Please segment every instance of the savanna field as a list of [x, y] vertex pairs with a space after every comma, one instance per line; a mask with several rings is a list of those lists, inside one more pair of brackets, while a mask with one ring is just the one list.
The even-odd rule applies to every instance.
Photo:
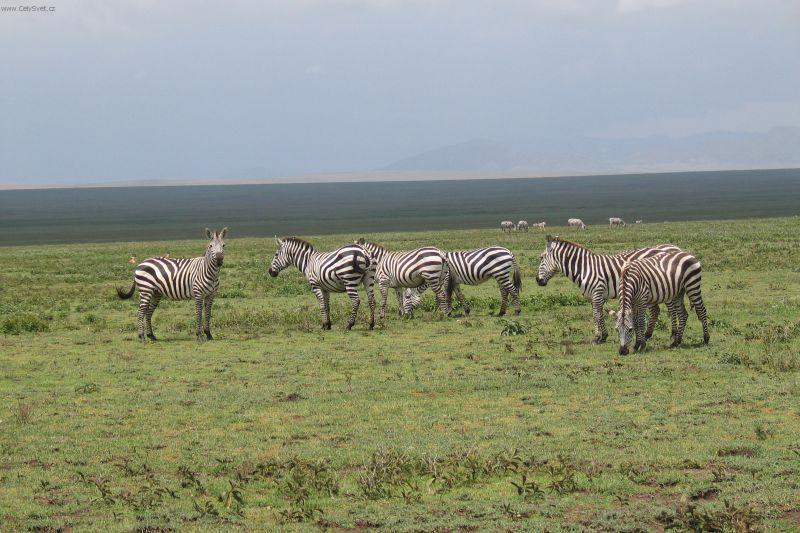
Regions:
[[[201, 226], [194, 241], [0, 247], [0, 530], [204, 530], [246, 529], [523, 530], [797, 530], [800, 526], [800, 219], [796, 218], [630, 225], [622, 230], [592, 225], [585, 233], [558, 227], [549, 230], [605, 253], [669, 241], [697, 255], [703, 263], [703, 293], [711, 324], [711, 343], [704, 347], [696, 315], [690, 314], [683, 347], [671, 350], [665, 312], [645, 353], [620, 356], [612, 319], [606, 345], [592, 345], [591, 307], [563, 275], [541, 288], [533, 281], [545, 240], [542, 232], [503, 234], [497, 229], [364, 235], [395, 250], [433, 244], [449, 251], [498, 243], [514, 250], [523, 273], [522, 316], [498, 318], [499, 292], [494, 282], [463, 288], [473, 314], [446, 318], [435, 312], [430, 290], [414, 319], [399, 319], [393, 293], [385, 326], [368, 332], [364, 297], [355, 329], [344, 332], [349, 303], [344, 294], [331, 296], [333, 331], [321, 331], [317, 302], [296, 268], [270, 279], [265, 272], [276, 248], [272, 238], [239, 238], [231, 225], [214, 313], [214, 342], [195, 342], [193, 302], [162, 302], [152, 319], [158, 342], [141, 345], [136, 339], [136, 301], [116, 299], [115, 287], [130, 287], [133, 267], [127, 260], [169, 253], [174, 257], [201, 255], [205, 242]], [[307, 237], [320, 250], [333, 249], [362, 235]]]

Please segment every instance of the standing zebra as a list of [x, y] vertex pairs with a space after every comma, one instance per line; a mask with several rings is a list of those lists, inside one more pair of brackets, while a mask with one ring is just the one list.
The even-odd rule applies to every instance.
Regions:
[[622, 271], [619, 294], [620, 308], [617, 314], [617, 327], [620, 337], [619, 354], [626, 355], [635, 330], [636, 341], [634, 351], [644, 350], [647, 338], [644, 331], [644, 309], [665, 302], [670, 311], [672, 326], [671, 347], [680, 346], [688, 315], [683, 301], [686, 294], [703, 327], [703, 343], [709, 343], [709, 334], [706, 309], [703, 302], [700, 288], [702, 268], [699, 260], [688, 252], [679, 251], [659, 254], [654, 256], [642, 258], [626, 264]]
[[268, 271], [271, 277], [277, 277], [280, 271], [291, 265], [296, 266], [306, 277], [318, 301], [322, 317], [322, 329], [331, 329], [329, 294], [346, 292], [351, 302], [351, 310], [346, 329], [351, 330], [355, 322], [360, 302], [357, 285], [363, 284], [367, 294], [370, 311], [370, 330], [374, 327], [375, 303], [373, 289], [374, 264], [365, 250], [358, 245], [348, 245], [330, 252], [317, 252], [309, 242], [297, 237], [287, 237], [279, 240], [276, 235], [275, 240], [278, 247]]
[[612, 227], [625, 227], [626, 225], [625, 221], [622, 219], [618, 217], [610, 217], [609, 220], [609, 226]]
[[581, 219], [577, 218], [571, 218], [569, 219], [568, 219], [567, 223], [569, 227], [575, 227], [583, 230], [587, 229], [585, 224]]
[[501, 222], [501, 231], [505, 232], [508, 231], [509, 233], [515, 230], [516, 228], [515, 224], [511, 221], [506, 220]]
[[[196, 306], [197, 325], [196, 332], [198, 342], [213, 339], [211, 332], [211, 310], [214, 298], [219, 285], [219, 274], [224, 258], [224, 238], [227, 232], [227, 227], [218, 232], [206, 228], [206, 235], [210, 239], [204, 256], [187, 259], [170, 258], [166, 256], [156, 257], [145, 260], [136, 267], [134, 274], [134, 282], [128, 293], [117, 287], [117, 296], [122, 299], [130, 299], [138, 286], [140, 298], [137, 316], [139, 340], [146, 343], [146, 338], [156, 341], [151, 324], [152, 316], [162, 297], [175, 300], [194, 299]], [[205, 308], [205, 326], [203, 329], [203, 312]]]
[[[612, 254], [597, 254], [586, 248], [570, 241], [548, 235], [546, 250], [540, 255], [541, 259], [536, 280], [540, 286], [545, 286], [550, 278], [557, 272], [561, 272], [578, 286], [583, 294], [592, 304], [595, 327], [593, 341], [597, 344], [604, 342], [608, 335], [603, 314], [603, 306], [607, 300], [614, 299], [618, 297], [622, 268], [626, 262], [668, 251], [682, 251], [678, 247], [671, 244], [665, 244]], [[659, 313], [659, 305], [652, 305], [650, 309], [650, 319], [646, 334], [648, 338], [652, 335]]]
[[[471, 285], [479, 285], [492, 278], [496, 280], [500, 289], [501, 297], [501, 303], [498, 316], [505, 315], [509, 294], [517, 316], [521, 311], [519, 297], [522, 283], [519, 267], [512, 252], [506, 248], [497, 246], [445, 253], [449, 272], [449, 277], [447, 289], [448, 302], [450, 302], [454, 291], [463, 308], [465, 315], [469, 315], [470, 309], [460, 289], [460, 284]], [[406, 313], [411, 314], [421, 301], [421, 295], [427, 287], [423, 285], [417, 288], [405, 290], [403, 308]]]
[[516, 226], [516, 230], [518, 231], [522, 231], [527, 232], [529, 228], [529, 226], [528, 222], [524, 220], [520, 220], [517, 224]]
[[440, 309], [448, 316], [451, 311], [447, 296], [447, 280], [448, 274], [445, 254], [436, 247], [424, 247], [409, 251], [389, 251], [381, 245], [369, 242], [361, 238], [354, 243], [364, 248], [377, 265], [375, 275], [381, 295], [381, 302], [380, 319], [383, 324], [385, 317], [389, 288], [394, 288], [398, 302], [399, 314], [404, 315], [402, 288], [415, 288], [425, 284], [429, 285], [434, 292]]
[[544, 221], [536, 223], [535, 223], [530, 226], [541, 230], [545, 230], [546, 228], [546, 222]]

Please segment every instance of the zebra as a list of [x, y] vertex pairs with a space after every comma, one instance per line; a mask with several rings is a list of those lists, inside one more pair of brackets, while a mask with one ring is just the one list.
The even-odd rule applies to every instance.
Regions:
[[531, 228], [532, 227], [542, 230], [545, 230], [546, 228], [546, 222], [542, 221], [537, 223], [531, 224]]
[[381, 245], [360, 238], [354, 243], [365, 249], [376, 264], [376, 271], [375, 276], [381, 295], [380, 321], [383, 325], [385, 318], [389, 288], [394, 288], [398, 302], [400, 315], [404, 315], [402, 288], [415, 288], [424, 284], [430, 286], [435, 294], [439, 307], [445, 315], [449, 315], [451, 311], [447, 295], [448, 277], [448, 267], [445, 255], [442, 251], [434, 247], [424, 247], [409, 251], [389, 251]]
[[[117, 288], [117, 294], [120, 299], [130, 299], [138, 286], [140, 299], [137, 315], [139, 341], [144, 343], [148, 338], [152, 341], [156, 341], [152, 326], [152, 316], [162, 297], [174, 300], [194, 299], [196, 308], [197, 325], [196, 334], [198, 342], [214, 339], [211, 333], [211, 311], [214, 298], [219, 285], [219, 275], [224, 259], [224, 239], [227, 233], [227, 227], [217, 232], [206, 228], [206, 234], [210, 241], [203, 256], [187, 259], [172, 258], [165, 256], [150, 258], [141, 262], [135, 269], [133, 285], [127, 293], [122, 288]], [[204, 311], [206, 320], [203, 325]]]
[[[519, 315], [521, 311], [519, 297], [522, 283], [520, 269], [512, 252], [506, 248], [497, 246], [462, 251], [450, 252], [445, 254], [449, 272], [447, 291], [448, 303], [454, 291], [464, 310], [465, 317], [469, 315], [470, 309], [460, 289], [460, 284], [471, 285], [479, 285], [492, 278], [496, 280], [500, 289], [501, 297], [501, 304], [498, 316], [505, 316], [508, 297], [510, 296], [515, 309], [515, 314]], [[419, 304], [426, 285], [406, 290], [404, 294], [403, 308], [405, 313], [411, 314]]]
[[322, 319], [322, 329], [331, 330], [329, 294], [346, 292], [351, 302], [351, 308], [347, 325], [347, 331], [354, 326], [360, 303], [358, 292], [358, 285], [362, 283], [367, 294], [370, 311], [369, 329], [373, 329], [375, 322], [375, 302], [373, 290], [374, 274], [374, 264], [368, 253], [362, 247], [355, 245], [347, 245], [330, 252], [317, 252], [309, 242], [297, 237], [279, 238], [275, 235], [275, 241], [278, 247], [272, 260], [268, 272], [270, 276], [275, 277], [284, 269], [290, 265], [297, 267], [305, 276], [311, 287], [311, 291], [317, 297]]
[[612, 227], [625, 227], [626, 225], [625, 221], [622, 219], [618, 217], [610, 217], [609, 220], [609, 226]]
[[522, 231], [527, 232], [529, 228], [529, 226], [528, 222], [524, 220], [520, 220], [517, 224], [516, 226], [516, 230], [518, 231]]
[[569, 219], [568, 219], [567, 223], [569, 227], [575, 227], [583, 230], [587, 229], [585, 224], [581, 219], [577, 218], [571, 218]]
[[644, 309], [665, 302], [669, 310], [672, 324], [671, 348], [681, 344], [688, 314], [683, 300], [686, 294], [702, 325], [704, 344], [708, 344], [710, 338], [707, 321], [707, 314], [700, 289], [702, 268], [700, 262], [694, 255], [681, 251], [656, 254], [629, 262], [622, 268], [619, 293], [620, 307], [616, 317], [620, 340], [619, 354], [628, 355], [628, 345], [631, 341], [635, 330], [636, 341], [634, 351], [644, 350], [647, 339], [644, 330]]
[[508, 231], [509, 233], [515, 230], [516, 228], [515, 224], [511, 221], [505, 220], [507, 221], [502, 221], [500, 225], [501, 227], [501, 231], [505, 232]]
[[[676, 245], [666, 244], [626, 251], [615, 254], [598, 254], [580, 245], [556, 236], [548, 235], [546, 249], [542, 254], [536, 280], [540, 286], [545, 286], [550, 278], [558, 272], [562, 272], [579, 287], [583, 295], [592, 303], [594, 324], [594, 344], [606, 342], [607, 334], [603, 313], [603, 307], [606, 301], [617, 298], [622, 268], [626, 262], [666, 251], [682, 251]], [[649, 339], [652, 334], [660, 311], [658, 305], [652, 305], [650, 309], [650, 318], [646, 334]]]
[[635, 224], [639, 224], [643, 223], [643, 220], [641, 219], [637, 219], [636, 221], [635, 219]]

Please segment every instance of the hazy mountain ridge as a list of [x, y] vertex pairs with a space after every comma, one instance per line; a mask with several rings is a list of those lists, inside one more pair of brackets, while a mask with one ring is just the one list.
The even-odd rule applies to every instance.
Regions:
[[792, 167], [800, 165], [800, 127], [779, 127], [763, 133], [721, 132], [706, 133], [677, 138], [658, 135], [641, 138], [609, 139], [586, 137], [544, 144], [517, 151], [490, 140], [476, 139], [423, 152], [394, 162], [381, 170], [452, 171], [496, 170], [501, 171], [525, 169], [552, 172], [632, 172], [650, 170], [689, 170]]

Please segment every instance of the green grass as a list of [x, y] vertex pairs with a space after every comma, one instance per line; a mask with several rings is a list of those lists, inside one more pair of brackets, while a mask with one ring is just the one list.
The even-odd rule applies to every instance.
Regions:
[[[495, 283], [464, 289], [473, 306], [472, 317], [444, 318], [434, 313], [431, 294], [413, 320], [398, 319], [393, 295], [386, 327], [367, 332], [364, 308], [354, 331], [343, 332], [348, 307], [345, 295], [332, 296], [334, 331], [320, 331], [317, 305], [299, 272], [286, 270], [275, 280], [265, 274], [275, 246], [271, 239], [237, 239], [232, 227], [215, 315], [215, 342], [196, 343], [191, 302], [163, 302], [153, 318], [158, 342], [141, 346], [135, 339], [135, 302], [117, 300], [113, 288], [131, 284], [130, 255], [196, 256], [203, 248], [202, 240], [1, 248], [0, 255], [0, 519], [3, 530], [176, 528], [201, 530], [329, 527], [407, 530], [512, 528], [517, 529], [797, 529], [800, 510], [800, 219], [635, 225], [618, 231], [598, 226], [585, 232], [559, 231], [598, 250], [609, 251], [671, 241], [700, 256], [704, 267], [703, 291], [711, 322], [711, 344], [703, 347], [697, 317], [690, 317], [683, 348], [669, 350], [664, 316], [645, 354], [618, 357], [615, 331], [604, 346], [592, 346], [591, 310], [563, 276], [541, 289], [533, 280], [544, 241], [541, 233], [503, 235], [497, 230], [368, 235], [396, 250], [430, 243], [449, 250], [497, 243], [515, 250], [523, 271], [523, 315], [506, 321], [488, 315], [500, 305]], [[360, 235], [310, 238], [321, 250], [338, 246]]]

